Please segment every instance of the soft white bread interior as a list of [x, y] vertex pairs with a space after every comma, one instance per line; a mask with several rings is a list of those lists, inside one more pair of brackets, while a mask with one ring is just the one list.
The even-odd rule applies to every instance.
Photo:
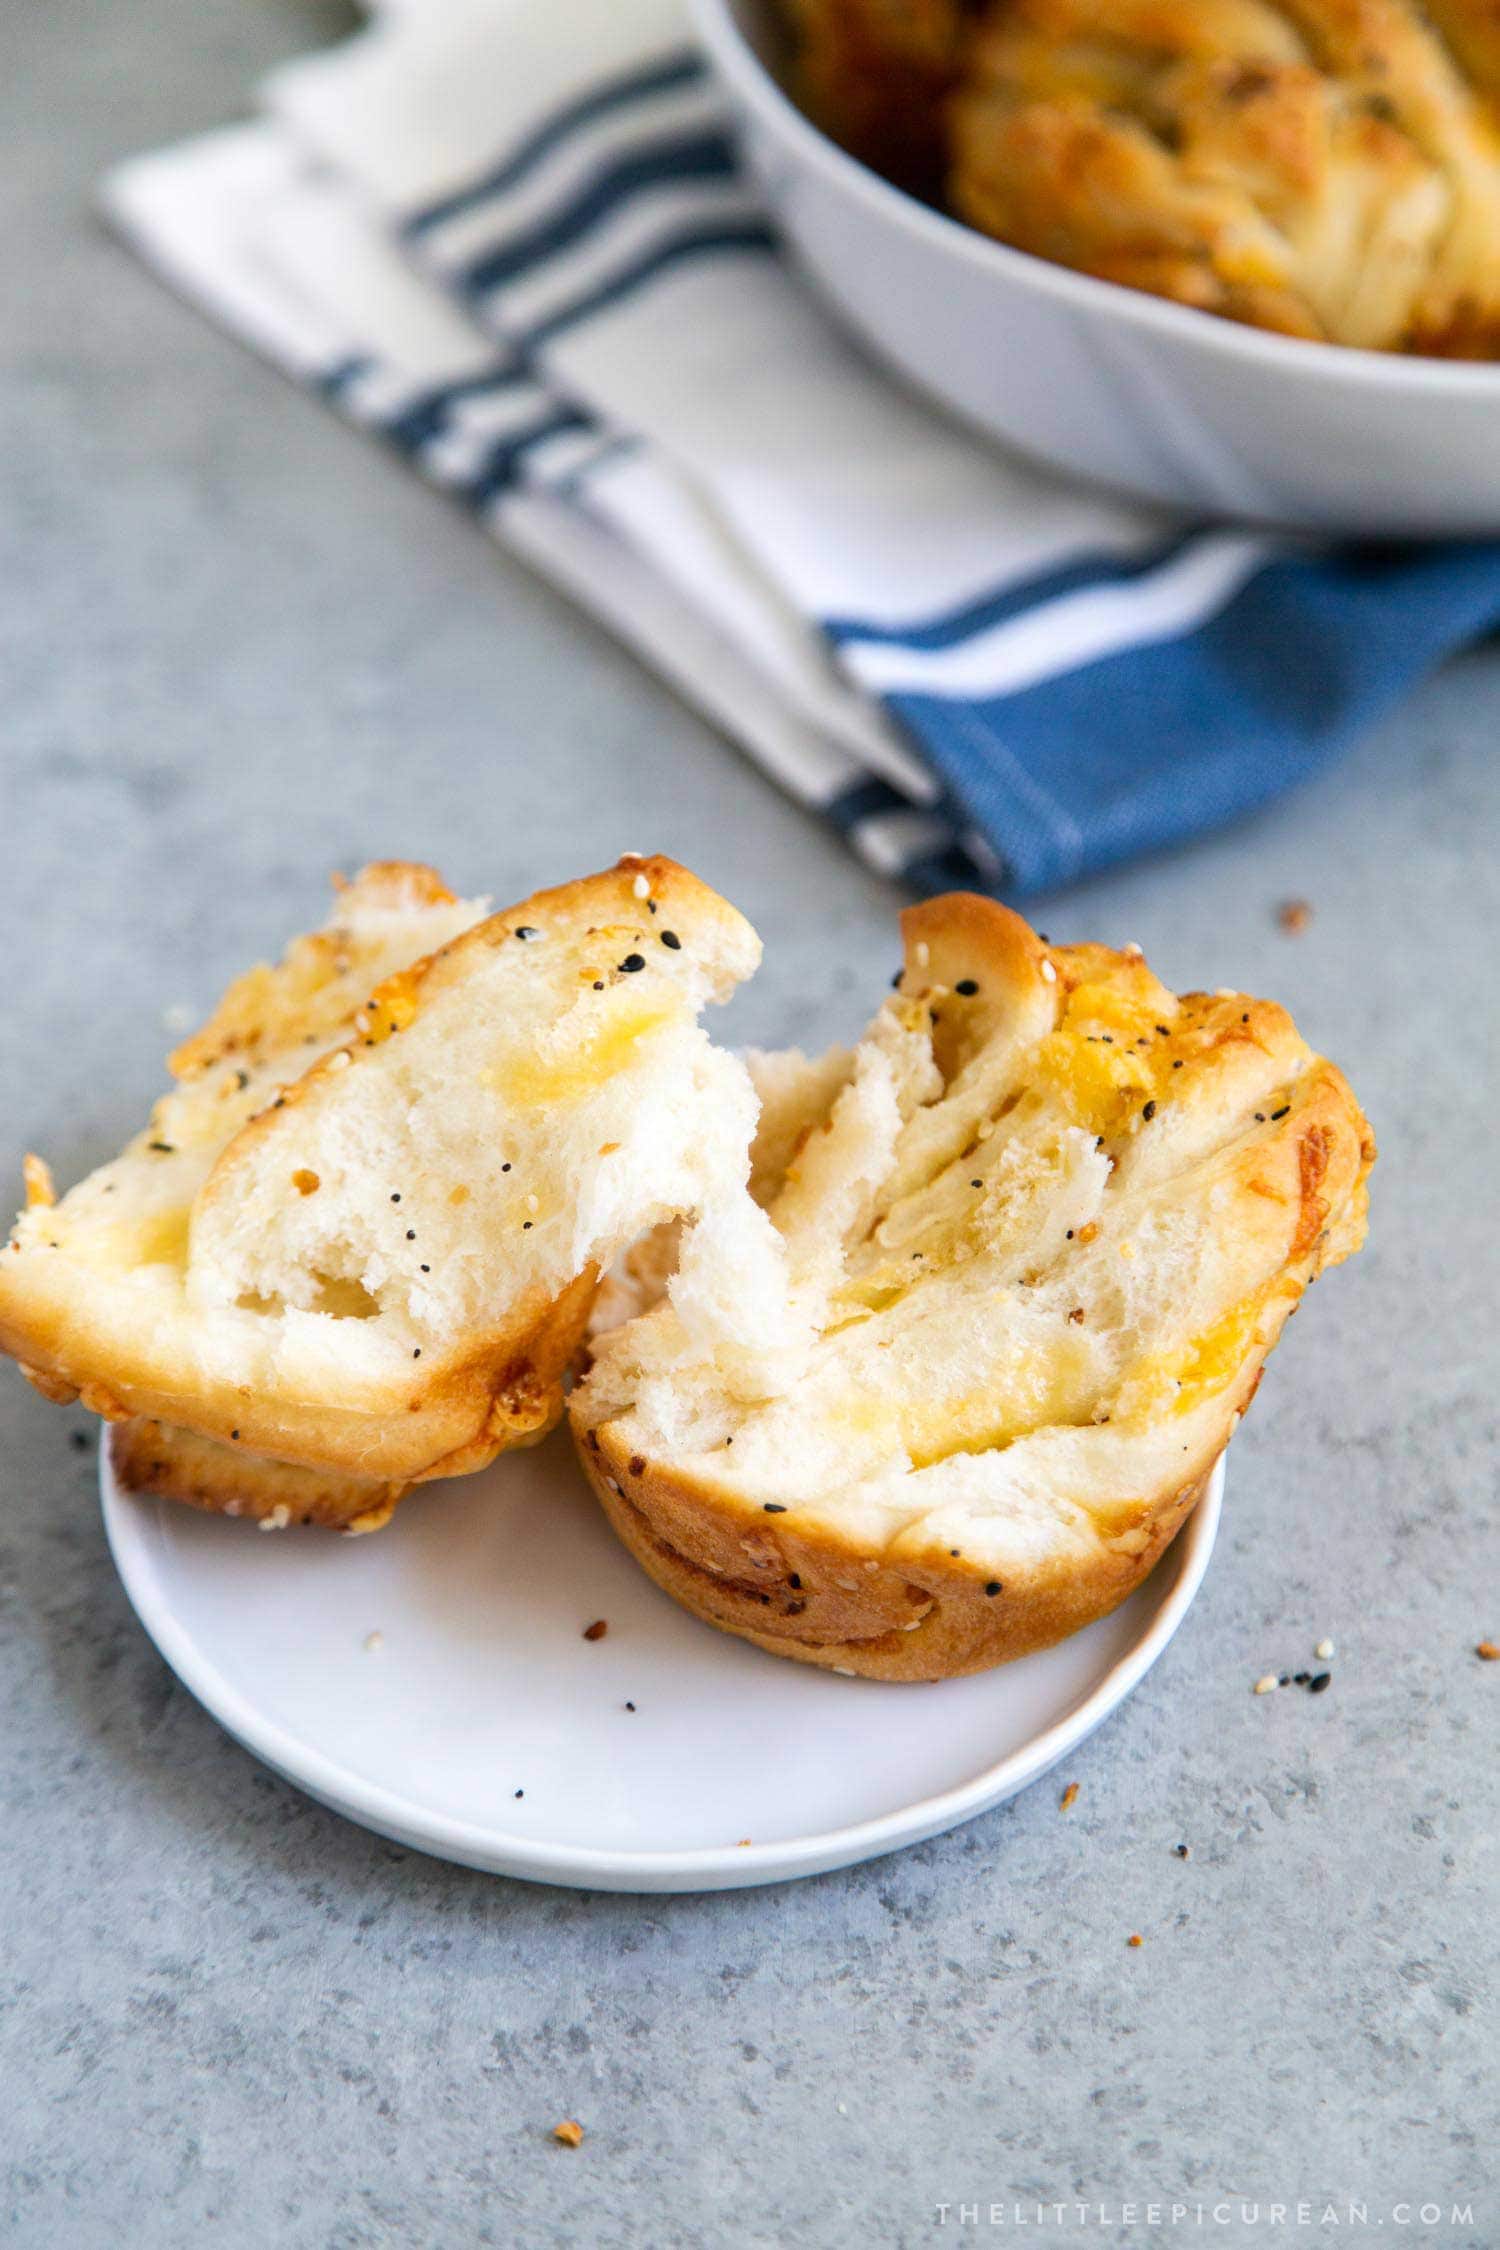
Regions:
[[789, 1062], [764, 1144], [783, 1178], [714, 1205], [685, 1235], [663, 1300], [595, 1339], [593, 1367], [571, 1405], [581, 1458], [617, 1531], [660, 1584], [707, 1620], [784, 1655], [881, 1679], [932, 1679], [978, 1670], [1046, 1645], [1115, 1606], [1147, 1572], [1201, 1493], [1287, 1316], [1319, 1269], [1350, 1254], [1363, 1238], [1370, 1132], [1343, 1075], [1308, 1049], [1281, 1008], [1233, 993], [1172, 995], [1133, 952], [1050, 946], [997, 903], [955, 894], [904, 915], [905, 971], [853, 1056]]
[[342, 892], [330, 925], [234, 986], [210, 1024], [173, 1057], [179, 1082], [127, 1150], [54, 1204], [42, 1166], [31, 1167], [31, 1201], [0, 1260], [0, 1341], [50, 1397], [76, 1396], [113, 1419], [160, 1425], [120, 1449], [136, 1468], [162, 1457], [161, 1484], [215, 1485], [203, 1440], [255, 1459], [233, 1482], [248, 1514], [277, 1510], [275, 1465], [319, 1473], [318, 1520], [340, 1520], [327, 1494], [348, 1479], [350, 1510], [370, 1494], [476, 1467], [555, 1421], [599, 1271], [638, 1233], [741, 1187], [756, 1104], [744, 1067], [709, 1042], [695, 1017], [755, 967], [760, 944], [743, 917], [671, 860], [634, 857], [493, 917], [453, 897], [427, 869], [374, 867]]

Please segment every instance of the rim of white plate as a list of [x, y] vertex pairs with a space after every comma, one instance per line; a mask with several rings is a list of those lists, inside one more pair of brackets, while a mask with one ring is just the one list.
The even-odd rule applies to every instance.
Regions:
[[959, 1825], [1028, 1786], [1069, 1753], [1128, 1696], [1174, 1636], [1202, 1582], [1216, 1538], [1224, 1485], [1224, 1458], [1217, 1462], [1204, 1495], [1152, 1574], [1176, 1572], [1140, 1637], [1066, 1716], [962, 1784], [880, 1816], [827, 1831], [764, 1844], [645, 1853], [550, 1843], [492, 1827], [456, 1821], [361, 1777], [267, 1717], [221, 1671], [180, 1623], [156, 1571], [143, 1525], [144, 1511], [164, 1505], [121, 1493], [112, 1476], [106, 1444], [99, 1447], [102, 1512], [112, 1557], [138, 1619], [170, 1668], [211, 1716], [265, 1764], [346, 1818], [433, 1856], [505, 1875], [570, 1887], [649, 1891], [748, 1887], [810, 1875], [873, 1858]]

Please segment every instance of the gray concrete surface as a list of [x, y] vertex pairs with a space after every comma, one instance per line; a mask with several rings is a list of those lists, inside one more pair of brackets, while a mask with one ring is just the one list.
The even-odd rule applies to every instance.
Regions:
[[[127, 1609], [107, 1558], [79, 1426], [0, 1369], [0, 2072], [0, 2238], [35, 2250], [173, 2246], [906, 2244], [957, 2238], [960, 2203], [981, 2202], [985, 2240], [1021, 2233], [1013, 2206], [1082, 2198], [1105, 2214], [1031, 2220], [1026, 2239], [1127, 2243], [1345, 2238], [1496, 2245], [1496, 1733], [1500, 1672], [1472, 1652], [1500, 1623], [1495, 1491], [1497, 1017], [1500, 655], [1458, 662], [1323, 783], [1232, 835], [1045, 903], [1051, 933], [1140, 940], [1169, 979], [1271, 990], [1354, 1072], [1382, 1138], [1371, 1248], [1308, 1302], [1235, 1449], [1224, 1537], [1201, 1599], [1163, 1664], [1064, 1774], [1081, 1792], [1065, 1817], [1053, 1782], [949, 1838], [860, 1870], [761, 1894], [642, 1900], [531, 1889], [426, 1861], [351, 1828], [256, 1767], [177, 1687]], [[230, 114], [259, 68], [340, 28], [338, 11], [288, 0], [53, 1], [7, 23], [0, 480], [0, 925], [10, 986], [0, 1018], [0, 1178], [38, 1145], [70, 1176], [113, 1147], [157, 1087], [164, 1005], [206, 1002], [226, 975], [316, 913], [327, 868], [387, 850], [426, 856], [501, 896], [644, 844], [678, 852], [743, 903], [768, 938], [768, 964], [734, 1021], [745, 1036], [818, 1040], [851, 1027], [890, 953], [894, 899], [601, 637], [490, 550], [473, 527], [165, 296], [89, 222], [89, 181], [113, 155]], [[1303, 1665], [1324, 1633], [1339, 1644], [1330, 1693], [1252, 1697], [1258, 1673]], [[1295, 893], [1317, 909], [1305, 936], [1282, 935], [1272, 909]], [[588, 2126], [577, 2154], [547, 2138], [564, 2113]]]

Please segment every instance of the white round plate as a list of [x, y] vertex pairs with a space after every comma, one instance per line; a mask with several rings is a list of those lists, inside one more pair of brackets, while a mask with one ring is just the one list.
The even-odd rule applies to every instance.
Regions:
[[[424, 1852], [508, 1875], [593, 1889], [688, 1892], [785, 1880], [864, 1860], [948, 1829], [1011, 1796], [1073, 1750], [1137, 1684], [1178, 1626], [1203, 1576], [1218, 1527], [1224, 1469], [1150, 1579], [1118, 1611], [1057, 1647], [980, 1677], [921, 1687], [847, 1679], [772, 1657], [691, 1618], [654, 1587], [614, 1539], [559, 1435], [476, 1476], [410, 1496], [385, 1532], [352, 1541], [309, 1529], [271, 1533], [117, 1490], [101, 1447], [104, 1519], [115, 1560], [137, 1614], [176, 1675], [231, 1734], [274, 1769], [350, 1819]], [[588, 1642], [583, 1629], [602, 1618], [607, 1634]]]

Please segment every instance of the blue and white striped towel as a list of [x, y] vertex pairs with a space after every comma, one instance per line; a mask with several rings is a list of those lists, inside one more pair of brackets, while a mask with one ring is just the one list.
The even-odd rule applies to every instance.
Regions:
[[899, 390], [858, 354], [789, 273], [735, 160], [718, 97], [688, 42], [678, 0], [401, 0], [340, 48], [279, 71], [263, 89], [257, 120], [124, 165], [105, 183], [106, 210], [159, 270], [248, 341], [394, 446], [645, 656], [800, 799], [834, 820], [872, 865], [925, 890], [959, 883], [1034, 892], [1234, 818], [1309, 775], [1426, 667], [1500, 618], [1500, 548], [1314, 549], [1234, 530], [1192, 528], [1010, 460]]

